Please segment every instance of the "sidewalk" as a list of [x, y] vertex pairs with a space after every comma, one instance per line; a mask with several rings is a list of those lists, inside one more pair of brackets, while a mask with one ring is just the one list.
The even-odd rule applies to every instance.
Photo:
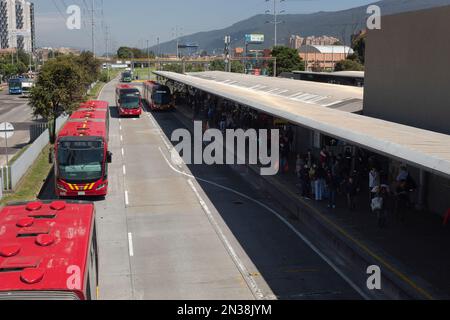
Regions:
[[[337, 209], [327, 208], [327, 200], [319, 202], [301, 197], [297, 185], [298, 181], [293, 171], [295, 164], [290, 164], [290, 172], [271, 177], [264, 177], [265, 181], [294, 201], [303, 208], [307, 208], [309, 214], [314, 216], [332, 232], [339, 236], [373, 260], [377, 261], [383, 273], [386, 269], [407, 286], [411, 287], [417, 292], [417, 296], [424, 299], [431, 298], [450, 298], [450, 226], [444, 227], [442, 223], [442, 218], [430, 212], [411, 211], [405, 218], [404, 222], [397, 221], [392, 212], [388, 218], [387, 225], [384, 229], [378, 228], [376, 216], [370, 211], [368, 196], [368, 192], [361, 191], [356, 200], [356, 210], [350, 212], [347, 208], [346, 200], [344, 195], [337, 195]], [[192, 111], [189, 107], [177, 105], [177, 110], [181, 112], [183, 116], [192, 121]]]

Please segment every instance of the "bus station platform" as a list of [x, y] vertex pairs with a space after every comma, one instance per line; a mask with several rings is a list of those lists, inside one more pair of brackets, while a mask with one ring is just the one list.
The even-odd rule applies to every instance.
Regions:
[[[266, 191], [268, 195], [292, 214], [290, 218], [294, 225], [306, 226], [319, 241], [325, 241], [340, 258], [355, 265], [356, 269], [365, 269], [372, 265], [380, 266], [382, 274], [383, 284], [391, 294], [399, 299], [408, 298], [429, 300], [450, 298], [450, 253], [448, 249], [450, 241], [450, 225], [444, 226], [442, 217], [430, 212], [410, 209], [403, 222], [397, 220], [393, 212], [388, 213], [387, 227], [380, 229], [377, 224], [377, 218], [370, 208], [366, 180], [362, 181], [362, 189], [356, 197], [356, 209], [352, 211], [348, 210], [344, 194], [338, 194], [336, 201], [336, 209], [328, 208], [328, 200], [318, 201], [302, 197], [298, 185], [298, 179], [294, 172], [295, 160], [292, 156], [290, 160], [290, 171], [273, 176], [259, 176], [259, 167], [248, 165], [243, 171], [242, 166], [235, 166], [235, 171], [248, 179], [252, 179], [255, 186]], [[177, 105], [177, 116], [188, 129], [192, 126], [193, 112], [189, 106]]]

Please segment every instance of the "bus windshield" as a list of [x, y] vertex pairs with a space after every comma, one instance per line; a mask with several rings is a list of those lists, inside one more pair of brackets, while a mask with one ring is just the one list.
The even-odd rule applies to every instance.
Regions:
[[124, 95], [121, 95], [120, 100], [120, 107], [123, 108], [130, 109], [134, 109], [139, 108], [140, 104], [140, 99], [139, 95], [133, 94], [128, 94]]
[[153, 95], [153, 100], [155, 104], [161, 105], [165, 105], [170, 104], [171, 100], [171, 96], [169, 91], [159, 90], [157, 90]]
[[102, 178], [104, 157], [104, 147], [102, 141], [72, 141], [68, 142], [60, 142], [58, 146], [58, 153], [57, 157], [58, 161], [58, 171], [61, 179], [68, 181], [84, 181], [89, 180], [94, 181]]
[[14, 79], [15, 80], [10, 80], [9, 83], [9, 88], [16, 89], [21, 89], [22, 87], [22, 82], [20, 80]]

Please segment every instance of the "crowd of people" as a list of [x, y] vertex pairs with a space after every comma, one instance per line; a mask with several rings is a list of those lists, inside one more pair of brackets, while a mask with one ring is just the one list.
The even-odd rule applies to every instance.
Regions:
[[[325, 201], [329, 209], [336, 209], [338, 197], [344, 197], [348, 210], [354, 211], [361, 206], [362, 199], [367, 199], [367, 196], [361, 195], [363, 190], [368, 189], [368, 206], [376, 214], [379, 227], [385, 227], [389, 216], [393, 213], [399, 221], [404, 221], [406, 214], [411, 207], [411, 193], [417, 188], [405, 165], [401, 167], [395, 181], [390, 181], [386, 171], [380, 169], [375, 158], [367, 156], [361, 148], [354, 154], [352, 148], [347, 148], [341, 153], [336, 154], [324, 147], [317, 156], [309, 149], [306, 154], [297, 154], [295, 161], [295, 174], [298, 180], [297, 185], [302, 196], [317, 201]], [[252, 109], [237, 105], [232, 102], [214, 97], [198, 91], [195, 95], [187, 95], [187, 104], [192, 108], [195, 120], [202, 120], [204, 129], [213, 128], [220, 129], [223, 133], [227, 129], [274, 129], [273, 118], [263, 116]], [[280, 174], [285, 174], [291, 172], [292, 155], [295, 151], [294, 142], [294, 130], [288, 125], [280, 127]], [[368, 179], [368, 185], [364, 184]]]
[[[365, 188], [363, 184], [365, 174], [367, 173], [364, 166], [359, 166], [359, 170], [355, 169], [354, 157], [348, 154], [341, 154], [335, 155], [323, 148], [316, 159], [310, 150], [304, 155], [297, 154], [296, 160], [295, 173], [299, 181], [298, 186], [303, 197], [320, 201], [327, 201], [328, 208], [335, 209], [337, 205], [337, 198], [339, 194], [345, 197], [348, 210], [353, 211], [357, 209], [357, 199], [366, 198], [359, 196]], [[370, 168], [368, 175], [368, 195], [370, 208], [377, 216], [378, 225], [381, 229], [386, 226], [388, 216], [393, 212], [399, 221], [404, 221], [406, 212], [411, 208], [411, 193], [416, 189], [416, 185], [405, 165], [401, 167], [394, 183], [389, 183], [387, 174], [379, 169], [368, 161]]]

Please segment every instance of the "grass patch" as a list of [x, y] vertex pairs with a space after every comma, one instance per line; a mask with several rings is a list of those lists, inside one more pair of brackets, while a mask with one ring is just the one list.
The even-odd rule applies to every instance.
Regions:
[[[155, 75], [151, 72], [157, 70], [153, 67], [150, 68], [136, 68], [135, 67], [133, 76], [138, 76], [140, 80], [156, 80], [156, 75]], [[150, 73], [150, 79], [149, 78], [149, 71]]]
[[49, 143], [43, 150], [40, 154], [37, 159], [24, 176], [21, 181], [17, 187], [15, 192], [9, 194], [5, 194], [3, 199], [0, 202], [1, 205], [4, 205], [10, 202], [15, 202], [32, 201], [36, 199], [49, 173], [52, 168], [52, 164], [48, 163], [48, 155], [50, 150], [52, 146]]
[[[99, 94], [104, 86], [105, 86], [107, 82], [99, 80], [89, 92], [89, 94], [87, 94], [87, 99], [90, 100], [94, 100], [98, 99]], [[110, 69], [110, 78], [111, 80], [117, 77], [118, 75], [122, 70], [118, 69]], [[107, 70], [103, 70], [100, 79], [104, 78], [106, 79], [107, 78], [106, 73], [107, 75]]]
[[93, 100], [97, 99], [99, 94], [101, 90], [104, 86], [107, 83], [103, 82], [100, 82], [100, 81], [96, 83], [94, 87], [90, 90], [88, 95], [87, 96], [88, 100]]

